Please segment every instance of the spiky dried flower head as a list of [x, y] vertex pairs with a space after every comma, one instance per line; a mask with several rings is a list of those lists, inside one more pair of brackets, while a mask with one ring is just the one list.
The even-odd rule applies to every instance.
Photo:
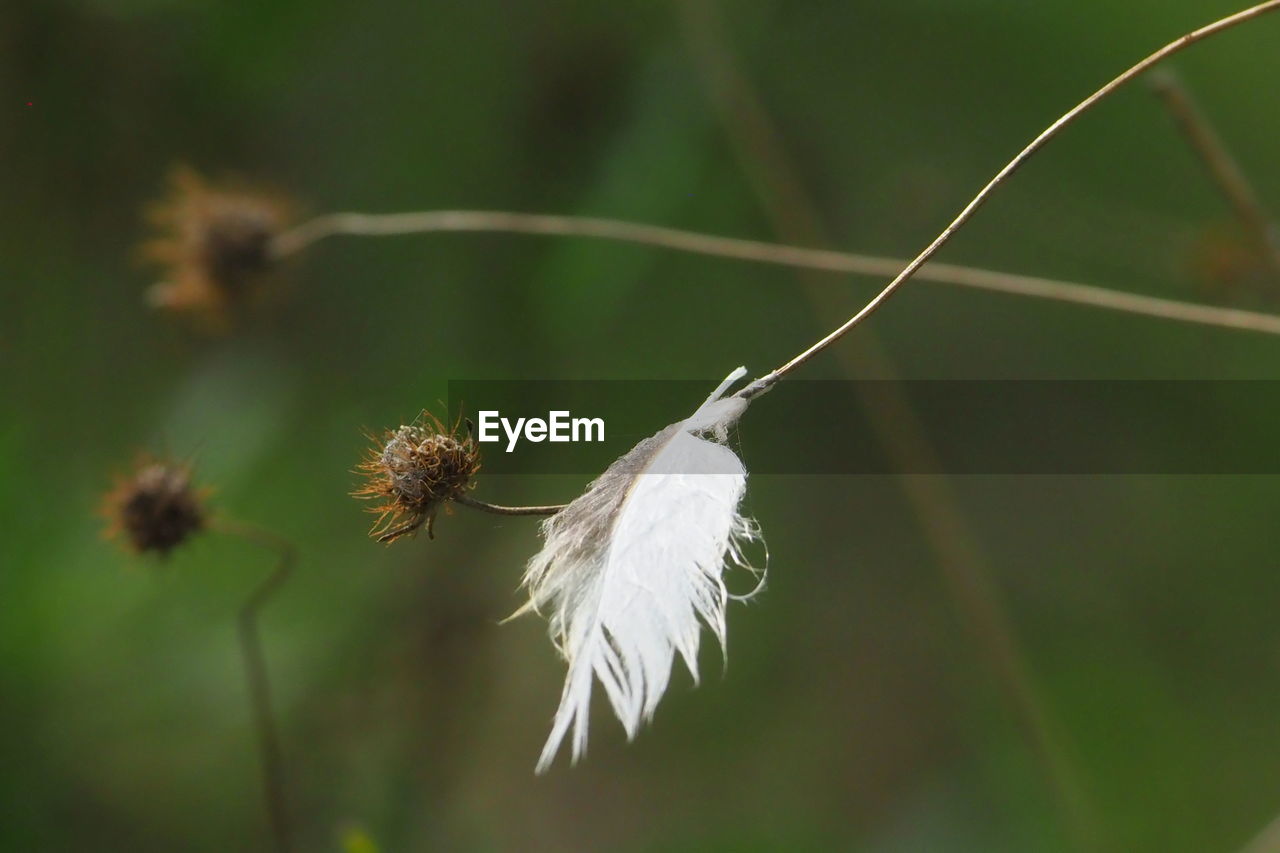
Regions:
[[102, 512], [109, 522], [107, 534], [114, 538], [121, 538], [134, 550], [140, 553], [155, 553], [162, 557], [206, 527], [208, 519], [204, 493], [193, 486], [189, 469], [186, 465], [141, 456], [130, 474], [117, 478], [114, 486], [104, 497]]
[[213, 327], [225, 327], [237, 311], [257, 297], [277, 262], [271, 245], [292, 219], [292, 206], [281, 197], [255, 190], [229, 185], [212, 185], [191, 168], [179, 167], [171, 173], [169, 196], [148, 209], [148, 218], [160, 234], [142, 246], [142, 259], [163, 268], [166, 278], [149, 289], [148, 302], [159, 309], [195, 316]]
[[433, 522], [439, 508], [465, 493], [481, 466], [478, 448], [470, 435], [460, 436], [457, 423], [450, 429], [434, 415], [425, 412], [415, 423], [386, 431], [382, 437], [370, 436], [376, 443], [357, 470], [367, 481], [353, 496], [379, 501], [369, 509], [379, 516], [369, 535], [381, 542], [391, 542], [426, 525], [429, 538], [433, 538]]

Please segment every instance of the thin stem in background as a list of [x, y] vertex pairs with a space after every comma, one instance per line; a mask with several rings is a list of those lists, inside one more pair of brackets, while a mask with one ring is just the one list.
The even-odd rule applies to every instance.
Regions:
[[[946, 592], [1022, 730], [1065, 823], [1082, 848], [1097, 848], [1097, 820], [1058, 726], [1037, 690], [1014, 626], [1005, 609], [990, 561], [962, 511], [949, 477], [900, 475], [897, 479], [933, 555]], [[677, 0], [686, 40], [714, 105], [742, 162], [779, 234], [789, 242], [830, 243], [820, 210], [807, 193], [778, 126], [747, 74], [740, 68], [715, 0]], [[858, 386], [858, 399], [879, 440], [901, 471], [939, 470], [936, 448], [897, 380], [895, 366], [870, 328], [837, 354], [847, 375], [858, 376], [868, 371], [891, 380], [872, 387]], [[831, 290], [809, 275], [801, 284], [820, 321], [842, 309], [831, 297]]]
[[[331, 236], [389, 236], [438, 233], [502, 233], [599, 239], [654, 247], [700, 255], [836, 273], [888, 277], [902, 270], [907, 260], [793, 246], [707, 234], [612, 219], [504, 211], [464, 210], [442, 210], [384, 214], [346, 212], [321, 215], [277, 237], [274, 250], [277, 257], [286, 257]], [[1192, 303], [1119, 291], [1098, 286], [934, 262], [921, 267], [915, 278], [924, 281], [1079, 305], [1169, 320], [1280, 336], [1280, 315]]]
[[1233, 157], [1208, 119], [1177, 75], [1171, 70], [1152, 72], [1149, 78], [1150, 85], [1165, 106], [1192, 149], [1201, 161], [1216, 186], [1231, 206], [1237, 217], [1248, 231], [1273, 272], [1280, 273], [1280, 229], [1265, 208], [1237, 160]]
[[747, 400], [766, 391], [782, 378], [837, 341], [870, 316], [907, 281], [958, 231], [987, 200], [994, 190], [1015, 172], [1046, 143], [1112, 93], [1165, 59], [1206, 38], [1280, 8], [1280, 0], [1269, 0], [1213, 22], [1176, 39], [1135, 64], [1091, 94], [1052, 123], [1007, 163], [971, 200], [939, 235], [901, 270], [888, 284], [861, 309], [833, 331], [770, 373], [752, 382], [738, 394]]
[[285, 786], [282, 754], [271, 699], [270, 681], [258, 627], [258, 615], [260, 610], [291, 575], [296, 561], [296, 549], [292, 543], [265, 529], [226, 519], [217, 519], [213, 525], [217, 530], [271, 550], [279, 556], [274, 569], [251, 593], [241, 607], [238, 616], [238, 629], [263, 773], [263, 793], [267, 815], [276, 853], [289, 853], [293, 849]]

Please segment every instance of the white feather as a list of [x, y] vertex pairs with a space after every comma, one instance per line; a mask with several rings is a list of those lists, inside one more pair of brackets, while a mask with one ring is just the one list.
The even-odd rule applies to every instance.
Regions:
[[727, 430], [748, 406], [745, 399], [722, 396], [746, 371], [741, 367], [729, 376], [691, 416], [644, 440], [610, 466], [580, 497], [543, 524], [544, 548], [529, 563], [523, 581], [531, 599], [520, 611], [548, 612], [551, 636], [569, 665], [559, 708], [536, 770], [547, 770], [572, 725], [572, 757], [575, 762], [586, 750], [590, 702], [595, 678], [599, 679], [629, 739], [651, 718], [666, 688], [675, 654], [679, 653], [696, 682], [701, 622], [707, 625], [724, 648], [727, 591], [722, 577], [728, 563], [743, 564], [738, 545], [757, 536], [755, 524], [738, 513], [747, 473], [739, 458], [723, 444]]

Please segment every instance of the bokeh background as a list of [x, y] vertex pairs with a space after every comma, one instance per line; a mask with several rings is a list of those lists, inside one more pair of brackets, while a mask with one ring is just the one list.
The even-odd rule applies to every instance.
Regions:
[[[289, 270], [289, 292], [227, 334], [210, 336], [142, 304], [156, 272], [136, 265], [144, 209], [176, 162], [277, 187], [314, 212], [465, 207], [592, 214], [763, 239], [783, 237], [896, 257], [917, 251], [1018, 147], [1069, 105], [1160, 43], [1236, 8], [1231, 0], [794, 2], [391, 2], [167, 0], [5, 0], [0, 10], [0, 848], [18, 851], [267, 850], [256, 757], [233, 621], [242, 598], [271, 569], [271, 554], [232, 539], [206, 535], [158, 565], [102, 540], [98, 497], [139, 448], [193, 458], [220, 512], [268, 527], [298, 543], [300, 569], [263, 618], [300, 849], [401, 851], [1238, 850], [1280, 811], [1280, 635], [1274, 477], [754, 477], [748, 500], [772, 551], [769, 590], [731, 613], [729, 666], [707, 647], [701, 687], [679, 672], [653, 723], [631, 745], [599, 706], [588, 760], [537, 779], [532, 772], [564, 674], [537, 618], [498, 624], [519, 602], [517, 578], [538, 544], [535, 522], [460, 512], [438, 520], [437, 537], [376, 546], [352, 490], [365, 427], [393, 426], [445, 398], [448, 379], [716, 379], [741, 362], [758, 372], [780, 362], [859, 306], [879, 282], [573, 240], [465, 235], [325, 241]], [[1280, 281], [1257, 274], [1229, 210], [1151, 92], [1139, 84], [1106, 102], [1021, 171], [945, 252], [946, 260], [1221, 304], [1280, 309]], [[808, 367], [810, 378], [1272, 378], [1280, 367], [1280, 339], [913, 283], [856, 337]], [[1175, 63], [1264, 198], [1280, 208], [1279, 20], [1263, 19], [1192, 49]], [[497, 502], [557, 502], [576, 495], [586, 477], [509, 476], [479, 484]], [[814, 423], [796, 423], [770, 441], [819, 443], [833, 458], [877, 435], [831, 435]], [[655, 424], [684, 414], [682, 397]]]

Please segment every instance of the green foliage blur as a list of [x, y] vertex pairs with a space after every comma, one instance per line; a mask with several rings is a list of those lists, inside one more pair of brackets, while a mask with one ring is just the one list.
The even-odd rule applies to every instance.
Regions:
[[[0, 6], [0, 804], [0, 849], [18, 851], [268, 850], [255, 746], [233, 621], [243, 596], [272, 568], [269, 551], [209, 533], [160, 563], [135, 557], [101, 537], [100, 495], [140, 449], [191, 460], [216, 509], [296, 541], [300, 571], [262, 616], [300, 849], [407, 851], [877, 851], [1237, 850], [1280, 812], [1280, 632], [1274, 477], [967, 477], [948, 484], [989, 584], [978, 597], [1004, 610], [1056, 744], [1046, 763], [900, 480], [883, 477], [753, 477], [747, 504], [767, 533], [772, 564], [767, 592], [730, 612], [728, 666], [708, 647], [700, 687], [679, 671], [653, 723], [630, 744], [601, 703], [587, 760], [537, 779], [531, 772], [560, 693], [563, 668], [536, 617], [498, 625], [519, 603], [518, 576], [538, 544], [535, 520], [456, 512], [437, 519], [436, 534], [381, 547], [365, 537], [370, 519], [350, 496], [367, 429], [397, 425], [444, 398], [448, 379], [716, 379], [741, 362], [762, 373], [855, 311], [880, 283], [571, 239], [479, 235], [326, 240], [289, 269], [287, 293], [225, 335], [207, 335], [143, 305], [157, 271], [137, 265], [145, 210], [175, 163], [284, 190], [311, 212], [481, 208], [597, 215], [767, 240], [780, 234], [755, 163], [742, 156], [693, 59], [680, 3], [129, 0], [5, 0]], [[833, 246], [902, 258], [921, 248], [1008, 157], [1069, 105], [1163, 42], [1238, 7], [1231, 0], [1098, 2], [983, 0], [719, 0], [727, 48], [781, 133], [796, 192], [811, 201]], [[1101, 105], [1020, 172], [946, 250], [942, 259], [1176, 298], [1279, 310], [1280, 281], [1249, 289], [1221, 270], [1240, 242], [1229, 210], [1153, 95], [1138, 84]], [[852, 360], [827, 353], [807, 368], [812, 379], [885, 374], [865, 353], [869, 337], [904, 378], [1272, 378], [1280, 369], [1280, 340], [913, 282], [848, 347]], [[1279, 15], [1200, 44], [1174, 63], [1264, 198], [1280, 210]], [[477, 493], [501, 503], [556, 503], [577, 495], [584, 477], [483, 478]], [[834, 436], [797, 422], [777, 442], [821, 442], [832, 456], [873, 436]], [[1063, 764], [1084, 805], [1067, 809], [1044, 768]], [[681, 398], [656, 423], [685, 415]]]

